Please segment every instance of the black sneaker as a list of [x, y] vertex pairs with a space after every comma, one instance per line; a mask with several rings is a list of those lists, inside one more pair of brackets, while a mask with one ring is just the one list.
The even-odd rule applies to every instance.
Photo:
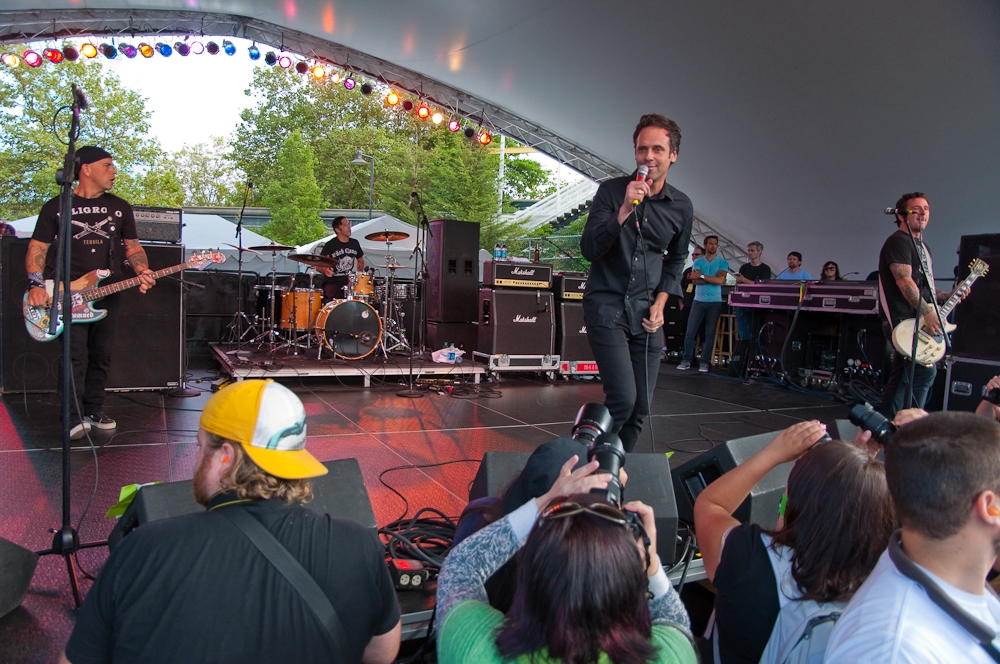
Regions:
[[91, 431], [91, 424], [86, 417], [83, 422], [80, 422], [71, 428], [70, 435], [70, 440], [77, 440], [84, 437], [88, 433]]
[[84, 416], [84, 422], [89, 424], [93, 427], [103, 430], [112, 430], [117, 427], [117, 423], [102, 412], [99, 412]]

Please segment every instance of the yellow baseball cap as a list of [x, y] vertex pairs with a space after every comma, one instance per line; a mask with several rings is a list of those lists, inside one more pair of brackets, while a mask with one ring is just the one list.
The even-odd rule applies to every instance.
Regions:
[[254, 462], [267, 473], [283, 479], [304, 479], [327, 474], [328, 469], [305, 449], [306, 433], [306, 416], [302, 402], [292, 391], [280, 384], [268, 380], [243, 380], [225, 387], [210, 398], [201, 415], [200, 427], [211, 433], [239, 443]]

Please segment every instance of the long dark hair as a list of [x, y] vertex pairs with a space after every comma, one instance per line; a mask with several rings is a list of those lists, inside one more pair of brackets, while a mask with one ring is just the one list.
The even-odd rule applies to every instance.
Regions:
[[[829, 261], [824, 264], [822, 273], [821, 274], [821, 280], [841, 280], [841, 275], [839, 271], [839, 267], [837, 263], [832, 261]], [[833, 267], [835, 270], [835, 276], [831, 279], [826, 279], [826, 272], [825, 272], [828, 267]]]
[[771, 534], [774, 542], [792, 549], [792, 575], [802, 593], [801, 598], [825, 602], [839, 602], [849, 600], [874, 568], [894, 529], [894, 514], [882, 463], [871, 458], [863, 451], [843, 441], [819, 442], [796, 462], [788, 481], [784, 530]]
[[[582, 512], [568, 517], [539, 521], [530, 534], [519, 560], [517, 589], [512, 606], [496, 639], [501, 654], [510, 659], [548, 647], [548, 656], [568, 664], [595, 663], [603, 651], [616, 664], [638, 664], [654, 659], [657, 651], [650, 643], [652, 625], [646, 598], [647, 580], [642, 559], [628, 528]], [[590, 493], [561, 499], [586, 504], [600, 502], [599, 498]]]

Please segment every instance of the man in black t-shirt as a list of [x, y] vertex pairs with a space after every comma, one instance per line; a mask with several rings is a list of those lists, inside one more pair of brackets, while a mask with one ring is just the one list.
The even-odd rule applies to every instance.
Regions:
[[336, 236], [325, 244], [319, 254], [337, 259], [337, 265], [332, 268], [324, 268], [320, 270], [325, 276], [322, 286], [324, 293], [324, 301], [335, 299], [344, 299], [350, 295], [350, 277], [356, 272], [363, 272], [365, 268], [364, 255], [359, 242], [351, 237], [351, 225], [347, 217], [341, 216], [335, 218], [331, 223]]
[[[929, 202], [923, 192], [911, 192], [903, 195], [896, 203], [896, 221], [898, 230], [885, 241], [879, 256], [879, 293], [884, 334], [891, 344], [893, 328], [905, 319], [919, 317], [932, 334], [941, 334], [941, 324], [930, 298], [934, 297], [939, 302], [945, 301], [952, 293], [936, 289], [930, 252], [920, 236], [929, 223]], [[936, 374], [936, 368], [915, 364], [911, 404], [903, 404], [909, 379], [910, 361], [897, 351], [893, 355], [892, 366], [883, 391], [881, 412], [891, 420], [899, 410], [912, 407], [923, 408]], [[914, 315], [919, 306], [919, 316]]]
[[[306, 417], [302, 401], [287, 388], [270, 380], [245, 380], [226, 387], [211, 397], [201, 416], [192, 486], [195, 498], [207, 510], [148, 523], [131, 532], [112, 553], [80, 610], [63, 658], [74, 664], [97, 662], [204, 662], [241, 664], [284, 662], [358, 662], [390, 664], [399, 650], [401, 627], [399, 604], [377, 535], [353, 521], [319, 514], [301, 505], [313, 495], [310, 480], [329, 471], [305, 449]], [[339, 631], [324, 623], [299, 591], [255, 545], [239, 525], [242, 518], [266, 529], [276, 550], [285, 549], [331, 605]]]
[[[140, 280], [140, 292], [144, 293], [155, 284], [146, 254], [139, 242], [132, 208], [129, 203], [110, 193], [117, 173], [111, 154], [98, 147], [85, 146], [76, 151], [77, 162], [74, 179], [79, 181], [73, 193], [72, 216], [71, 279], [75, 280], [94, 270], [107, 270], [111, 273], [102, 286], [125, 279], [124, 265], [128, 264]], [[79, 439], [94, 427], [105, 430], [115, 429], [117, 423], [103, 412], [106, 386], [119, 314], [119, 295], [115, 294], [94, 303], [94, 308], [106, 310], [107, 316], [95, 322], [75, 325], [70, 332], [70, 348], [75, 394], [81, 396], [81, 404], [71, 398], [71, 438]], [[56, 241], [59, 228], [59, 196], [43, 204], [27, 251], [26, 267], [29, 284], [28, 305], [43, 306], [50, 302], [50, 295], [45, 288], [45, 279], [52, 278], [56, 257]]]
[[[763, 263], [761, 259], [763, 244], [759, 241], [753, 241], [747, 245], [747, 253], [750, 261], [741, 265], [737, 278], [737, 284], [748, 284], [757, 283], [771, 278], [771, 270], [769, 266]], [[750, 339], [752, 331], [753, 310], [745, 307], [735, 307], [736, 313], [738, 339], [743, 340]]]

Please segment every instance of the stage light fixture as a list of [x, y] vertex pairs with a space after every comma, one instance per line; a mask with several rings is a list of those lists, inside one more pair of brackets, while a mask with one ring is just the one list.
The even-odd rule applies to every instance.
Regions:
[[292, 60], [288, 55], [282, 55], [278, 60], [278, 64], [281, 68], [286, 69], [290, 68]]
[[42, 63], [42, 57], [36, 52], [31, 50], [27, 50], [23, 52], [22, 56], [25, 63], [32, 67], [39, 67]]
[[301, 61], [295, 64], [295, 69], [299, 74], [305, 74], [310, 70], [308, 65], [305, 61]]
[[16, 67], [20, 64], [21, 58], [17, 55], [13, 53], [5, 53], [0, 60], [7, 66], [12, 68]]
[[492, 137], [488, 131], [484, 130], [479, 132], [477, 139], [480, 144], [484, 146], [489, 144], [492, 140]]
[[461, 129], [461, 125], [459, 121], [455, 119], [449, 120], [448, 127], [449, 131], [453, 132], [453, 133], [458, 131]]
[[435, 112], [431, 115], [431, 119], [434, 124], [440, 124], [443, 120], [444, 117], [442, 113], [438, 112]]
[[139, 44], [139, 53], [145, 58], [149, 58], [153, 57], [154, 53], [154, 48], [147, 43], [144, 42]]
[[391, 106], [395, 106], [399, 103], [400, 99], [397, 93], [390, 91], [386, 97], [386, 103]]
[[61, 62], [64, 58], [64, 54], [59, 49], [48, 48], [43, 51], [43, 57], [53, 63], [57, 64]]
[[405, 111], [409, 112], [413, 110], [414, 106], [413, 102], [412, 101], [407, 99], [402, 102], [402, 106]]
[[226, 54], [230, 56], [235, 55], [236, 51], [236, 47], [232, 42], [228, 40], [224, 40], [223, 44], [223, 48]]
[[211, 55], [215, 55], [219, 53], [220, 49], [217, 43], [210, 41], [205, 47], [207, 52]]
[[119, 44], [118, 51], [126, 57], [130, 59], [135, 58], [138, 52], [136, 48], [130, 44]]
[[341, 72], [334, 72], [332, 76], [331, 75], [332, 83], [337, 84], [341, 82], [343, 77]]
[[422, 119], [427, 119], [430, 114], [430, 110], [425, 104], [421, 103], [416, 110], [416, 115]]
[[476, 134], [475, 130], [471, 127], [467, 127], [464, 131], [463, 133], [466, 138], [471, 140], [472, 139], [476, 136]]
[[323, 79], [326, 75], [326, 68], [321, 64], [316, 64], [311, 70], [313, 76], [317, 79]]
[[190, 48], [188, 44], [179, 41], [174, 44], [174, 49], [180, 56], [184, 57], [188, 56], [190, 52]]
[[71, 62], [75, 61], [79, 58], [80, 54], [78, 50], [74, 47], [69, 45], [62, 49], [63, 55], [65, 60]]
[[205, 50], [205, 46], [199, 41], [194, 41], [191, 45], [191, 52], [197, 55], [201, 55]]
[[105, 58], [110, 59], [115, 59], [118, 53], [117, 49], [113, 45], [106, 43], [100, 45], [99, 49], [102, 54]]
[[89, 42], [83, 44], [80, 51], [84, 56], [90, 59], [96, 57], [98, 51], [96, 46]]
[[368, 83], [361, 84], [361, 93], [366, 96], [369, 96], [373, 91], [372, 85]]
[[260, 59], [260, 52], [258, 47], [254, 43], [248, 50], [248, 54], [251, 60], [256, 61]]
[[278, 60], [277, 55], [273, 51], [269, 51], [264, 55], [264, 60], [267, 65], [272, 66], [276, 65]]
[[356, 86], [356, 82], [354, 78], [349, 74], [343, 81], [344, 88], [348, 90], [353, 90]]
[[156, 44], [156, 50], [164, 57], [168, 57], [172, 54], [173, 50], [171, 46], [164, 43], [160, 42]]

